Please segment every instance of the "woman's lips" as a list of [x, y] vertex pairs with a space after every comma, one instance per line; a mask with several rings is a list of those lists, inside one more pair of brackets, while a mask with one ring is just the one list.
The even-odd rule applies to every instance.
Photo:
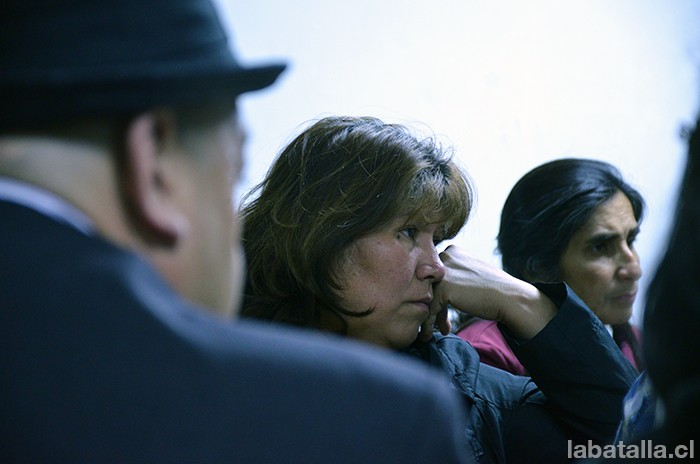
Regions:
[[412, 301], [413, 304], [418, 306], [422, 308], [427, 314], [430, 314], [430, 306], [431, 308], [432, 299], [430, 298], [422, 298], [424, 299]]
[[636, 298], [637, 292], [633, 291], [634, 292], [630, 292], [619, 295], [612, 298], [612, 300], [623, 304], [633, 304]]

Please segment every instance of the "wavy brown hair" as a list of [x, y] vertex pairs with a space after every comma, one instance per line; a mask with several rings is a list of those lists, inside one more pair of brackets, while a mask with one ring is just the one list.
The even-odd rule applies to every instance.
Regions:
[[243, 242], [248, 263], [245, 297], [241, 315], [284, 322], [307, 327], [317, 327], [324, 311], [335, 315], [343, 328], [345, 316], [361, 316], [370, 312], [356, 313], [345, 310], [339, 303], [339, 280], [333, 271], [351, 242], [383, 227], [400, 214], [442, 225], [441, 238], [451, 239], [465, 224], [472, 206], [473, 190], [467, 175], [452, 161], [452, 153], [442, 148], [434, 137], [418, 137], [405, 126], [385, 123], [372, 117], [327, 117], [312, 124], [282, 150], [264, 180], [245, 196], [243, 211], [244, 225]]

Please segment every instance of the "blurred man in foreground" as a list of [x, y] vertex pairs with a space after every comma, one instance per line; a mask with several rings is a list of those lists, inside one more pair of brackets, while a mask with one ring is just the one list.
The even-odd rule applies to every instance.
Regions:
[[459, 441], [463, 423], [448, 385], [418, 366], [347, 342], [321, 340], [309, 334], [226, 320], [239, 302], [244, 266], [232, 193], [241, 169], [244, 135], [234, 109], [237, 95], [270, 85], [284, 68], [280, 65], [242, 67], [232, 55], [216, 13], [209, 0], [8, 1], [0, 9], [0, 362], [3, 386], [0, 408], [3, 441], [1, 462], [463, 462]]

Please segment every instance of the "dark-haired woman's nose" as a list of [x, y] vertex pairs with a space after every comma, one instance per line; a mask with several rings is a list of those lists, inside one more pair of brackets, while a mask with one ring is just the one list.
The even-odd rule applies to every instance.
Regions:
[[642, 275], [642, 271], [640, 261], [637, 253], [635, 249], [631, 247], [625, 246], [622, 251], [621, 256], [621, 261], [618, 273], [619, 277], [624, 280], [633, 280], [635, 281], [640, 279]]

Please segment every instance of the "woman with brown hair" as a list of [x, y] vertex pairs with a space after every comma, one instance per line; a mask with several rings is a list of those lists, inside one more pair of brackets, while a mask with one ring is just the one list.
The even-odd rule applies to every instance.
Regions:
[[[286, 323], [355, 338], [416, 357], [439, 368], [463, 396], [468, 423], [464, 444], [476, 462], [567, 462], [568, 440], [604, 442], [612, 438], [620, 418], [621, 401], [635, 375], [601, 323], [563, 282], [537, 287], [477, 261], [453, 245], [439, 254], [437, 244], [454, 236], [464, 225], [472, 207], [473, 190], [467, 176], [432, 137], [419, 137], [402, 125], [387, 124], [375, 118], [331, 117], [317, 121], [283, 149], [263, 182], [247, 196], [244, 210], [244, 246], [249, 265], [242, 315]], [[467, 343], [449, 333], [445, 317], [448, 305], [501, 323], [507, 338], [533, 377], [519, 377], [480, 363], [477, 352]], [[436, 317], [442, 333], [432, 333]]]

